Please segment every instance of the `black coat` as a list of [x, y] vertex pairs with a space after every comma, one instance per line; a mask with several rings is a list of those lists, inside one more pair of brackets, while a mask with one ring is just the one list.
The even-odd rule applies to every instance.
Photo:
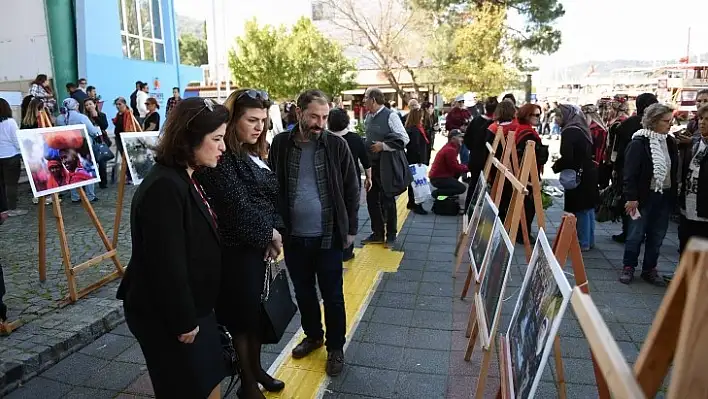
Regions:
[[615, 131], [616, 137], [616, 143], [615, 147], [617, 152], [617, 156], [614, 167], [615, 171], [621, 175], [625, 164], [625, 153], [627, 147], [632, 140], [632, 135], [636, 132], [642, 129], [641, 120], [641, 116], [635, 115], [628, 118], [617, 126]]
[[[626, 148], [624, 160], [625, 160], [625, 166], [623, 176], [623, 194], [626, 201], [639, 201], [640, 208], [651, 194], [651, 184], [653, 177], [653, 164], [651, 154], [649, 138], [641, 136], [633, 139]], [[678, 148], [675, 140], [672, 136], [667, 136], [667, 145], [671, 160], [671, 177], [671, 198], [675, 200], [678, 194], [678, 172], [679, 168], [678, 157]]]
[[689, 184], [697, 184], [697, 216], [704, 218], [708, 218], [708, 156], [704, 156], [700, 164], [699, 176], [697, 181], [689, 182], [687, 177], [689, 173], [690, 164], [695, 154], [694, 155], [692, 146], [689, 151], [685, 155], [687, 159], [682, 166], [683, 170], [682, 174], [684, 181], [679, 199], [682, 209], [686, 208], [685, 202], [686, 196], [686, 190]]
[[197, 318], [208, 316], [214, 308], [219, 288], [221, 272], [221, 252], [217, 229], [209, 212], [190, 180], [186, 170], [155, 164], [135, 193], [131, 205], [131, 226], [132, 252], [130, 262], [117, 293], [117, 298], [123, 300], [126, 310], [152, 320], [160, 320], [165, 329], [175, 337], [193, 330], [197, 325]]
[[473, 172], [483, 170], [490, 152], [486, 147], [486, 143], [493, 143], [494, 135], [487, 129], [494, 121], [480, 115], [471, 120], [464, 135], [464, 143], [470, 152], [468, 164], [468, 168], [473, 174], [473, 179], [476, 179], [478, 172]]
[[406, 157], [409, 165], [416, 164], [428, 164], [429, 160], [427, 154], [428, 144], [423, 134], [418, 127], [413, 126], [406, 128], [406, 131], [410, 139], [410, 140], [406, 147]]
[[599, 199], [598, 182], [598, 175], [596, 166], [592, 159], [593, 152], [591, 143], [583, 132], [578, 128], [570, 128], [563, 130], [561, 135], [560, 152], [561, 158], [557, 160], [553, 166], [553, 172], [558, 173], [566, 169], [572, 169], [578, 171], [582, 170], [582, 175], [580, 184], [577, 188], [565, 191], [564, 211], [571, 213], [594, 209]]

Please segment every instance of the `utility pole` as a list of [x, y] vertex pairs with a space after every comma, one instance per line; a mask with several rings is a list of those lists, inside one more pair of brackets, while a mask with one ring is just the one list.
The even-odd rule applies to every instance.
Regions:
[[216, 4], [217, 0], [212, 0], [212, 7], [213, 33], [214, 52], [215, 74], [214, 78], [216, 82], [217, 102], [220, 102], [221, 98], [221, 88], [220, 71], [219, 73], [220, 65], [220, 54], [218, 42], [216, 8]]

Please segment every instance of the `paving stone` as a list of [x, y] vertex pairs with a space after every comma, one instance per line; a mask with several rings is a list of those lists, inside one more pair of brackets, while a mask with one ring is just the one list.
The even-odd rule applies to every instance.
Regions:
[[367, 331], [362, 340], [362, 341], [380, 344], [398, 346], [404, 346], [408, 335], [409, 327], [405, 326], [398, 326], [390, 324], [376, 323], [370, 322]]
[[415, 270], [401, 269], [394, 273], [387, 273], [388, 278], [387, 281], [407, 281], [420, 282], [423, 272], [420, 270]]
[[384, 307], [375, 307], [369, 309], [373, 311], [371, 321], [379, 323], [396, 325], [405, 326], [409, 326], [411, 320], [413, 316], [413, 310], [388, 308]]
[[432, 237], [430, 236], [416, 235], [406, 235], [405, 240], [405, 244], [412, 243], [431, 244]]
[[395, 390], [395, 397], [411, 399], [418, 398], [424, 399], [437, 398], [444, 398], [447, 390], [447, 376], [441, 375], [422, 374], [414, 373], [407, 373], [403, 372], [399, 374]]
[[453, 296], [453, 284], [450, 280], [449, 282], [424, 282], [420, 283], [418, 292], [420, 295], [449, 297]]
[[61, 398], [72, 389], [72, 386], [64, 383], [40, 377], [36, 377], [24, 385], [7, 396], [7, 399], [38, 399], [36, 398], [48, 399]]
[[382, 292], [376, 303], [376, 306], [383, 307], [397, 308], [404, 309], [414, 309], [415, 307], [417, 295], [414, 293], [406, 293], [386, 292]]
[[450, 283], [451, 279], [449, 272], [443, 272], [431, 271], [427, 270], [423, 272], [422, 281], [425, 282], [431, 282]]
[[126, 388], [123, 390], [127, 393], [149, 396], [154, 395], [153, 391], [153, 387], [148, 373], [144, 373], [140, 376]]
[[115, 360], [123, 362], [140, 364], [145, 365], [145, 359], [139, 344], [136, 342], [123, 352], [116, 357]]
[[399, 271], [406, 270], [422, 270], [426, 268], [427, 261], [422, 259], [417, 260], [415, 259], [411, 259], [405, 258], [404, 254], [404, 258], [401, 262], [399, 266]]
[[73, 385], [81, 385], [91, 377], [99, 370], [106, 366], [109, 362], [107, 360], [78, 353], [68, 357], [46, 371], [41, 376], [45, 378], [54, 380]]
[[449, 366], [450, 351], [431, 350], [407, 348], [403, 354], [403, 360], [400, 366], [400, 370], [403, 371], [419, 373], [447, 375]]
[[105, 334], [92, 343], [81, 350], [80, 353], [110, 360], [114, 358], [123, 352], [137, 342], [134, 338], [111, 334]]
[[423, 310], [415, 310], [410, 321], [410, 327], [437, 329], [446, 330], [451, 329], [452, 321], [452, 313], [448, 312], [431, 311]]
[[348, 393], [357, 395], [378, 397], [383, 398], [392, 398], [395, 388], [394, 381], [397, 380], [399, 373], [395, 371], [356, 366], [348, 366], [342, 383], [338, 390], [344, 393]]
[[417, 295], [414, 309], [419, 310], [425, 310], [446, 312], [450, 312], [452, 306], [452, 302], [450, 298], [437, 296]]
[[445, 351], [450, 350], [451, 344], [451, 331], [449, 330], [426, 329], [414, 328], [410, 328], [408, 334], [405, 345], [408, 348], [428, 349], [437, 350], [443, 350]]
[[358, 344], [355, 352], [352, 356], [348, 356], [347, 364], [380, 368], [381, 369], [398, 370], [400, 364], [404, 353], [404, 348], [400, 346], [393, 346], [363, 342]]
[[114, 398], [118, 392], [114, 391], [106, 390], [84, 387], [74, 387], [67, 395], [62, 398], [67, 399], [107, 399]]
[[101, 369], [88, 379], [82, 384], [88, 387], [109, 389], [111, 390], [122, 391], [147, 370], [146, 367], [137, 364], [114, 361]]

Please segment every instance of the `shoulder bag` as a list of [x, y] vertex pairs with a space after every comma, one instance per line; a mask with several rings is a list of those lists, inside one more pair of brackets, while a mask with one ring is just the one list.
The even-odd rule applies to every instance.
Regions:
[[293, 303], [287, 276], [286, 270], [281, 268], [278, 262], [272, 259], [266, 260], [264, 286], [261, 298], [263, 309], [263, 344], [274, 344], [279, 342], [282, 338], [287, 327], [297, 311], [297, 306]]

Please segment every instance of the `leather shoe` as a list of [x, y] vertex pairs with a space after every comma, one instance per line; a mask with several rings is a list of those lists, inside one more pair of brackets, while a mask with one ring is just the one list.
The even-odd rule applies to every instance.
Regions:
[[282, 391], [285, 387], [285, 383], [283, 381], [276, 379], [268, 374], [266, 371], [261, 369], [261, 375], [257, 378], [257, 382], [261, 384], [264, 388], [266, 390], [270, 392], [278, 392]]
[[296, 359], [303, 358], [324, 345], [324, 339], [316, 339], [305, 337], [292, 351], [292, 357]]

